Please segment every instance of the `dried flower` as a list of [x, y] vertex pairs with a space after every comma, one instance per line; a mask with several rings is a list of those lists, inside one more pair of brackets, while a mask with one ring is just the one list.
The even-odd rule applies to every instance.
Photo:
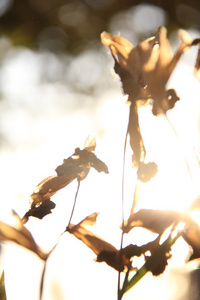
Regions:
[[[169, 109], [173, 108], [175, 104], [179, 99], [174, 89], [167, 90], [166, 85], [181, 56], [188, 47], [196, 45], [199, 43], [199, 39], [192, 40], [188, 34], [184, 31], [180, 29], [179, 34], [181, 38], [181, 43], [174, 55], [172, 53], [170, 45], [167, 36], [167, 31], [165, 27], [160, 27], [156, 35], [143, 41], [135, 48], [129, 41], [122, 37], [113, 35], [106, 32], [101, 33], [101, 40], [104, 45], [110, 49], [115, 61], [115, 71], [120, 76], [122, 83], [124, 92], [129, 95], [129, 101], [141, 101], [146, 102], [151, 99], [153, 100], [153, 112], [156, 116], [161, 113], [166, 113]], [[196, 68], [198, 71], [198, 60], [197, 58]]]

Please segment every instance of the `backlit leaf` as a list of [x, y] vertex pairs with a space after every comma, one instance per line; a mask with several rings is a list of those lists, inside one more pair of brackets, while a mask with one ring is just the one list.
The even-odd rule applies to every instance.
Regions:
[[11, 226], [3, 222], [0, 222], [0, 241], [2, 242], [6, 241], [10, 241], [15, 243], [33, 252], [38, 255], [41, 259], [45, 260], [46, 259], [48, 255], [43, 252], [40, 248], [35, 242], [30, 232], [23, 226], [22, 222], [18, 216], [15, 212], [13, 212], [13, 216], [15, 221], [15, 225]]
[[188, 216], [183, 213], [176, 211], [164, 210], [142, 209], [137, 212], [132, 214], [131, 215], [127, 221], [125, 221], [124, 228], [124, 232], [127, 233], [133, 228], [136, 227], [142, 227], [151, 231], [155, 233], [161, 234], [170, 226], [175, 222], [179, 222], [187, 220]]
[[85, 147], [82, 151], [80, 148], [76, 148], [74, 153], [66, 159], [64, 159], [62, 164], [57, 167], [55, 171], [56, 171], [57, 175], [50, 176], [41, 181], [36, 187], [30, 197], [31, 203], [31, 209], [36, 208], [34, 207], [41, 205], [45, 201], [49, 200], [57, 191], [65, 187], [75, 179], [81, 180], [85, 179], [89, 172], [91, 167], [92, 167], [99, 172], [103, 172], [108, 173], [108, 168], [105, 163], [100, 160], [93, 152], [96, 146], [96, 141], [94, 137], [91, 141], [88, 137], [85, 143]]

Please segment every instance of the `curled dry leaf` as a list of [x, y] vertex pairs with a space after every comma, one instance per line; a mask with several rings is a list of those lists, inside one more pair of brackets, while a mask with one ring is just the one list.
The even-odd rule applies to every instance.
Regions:
[[[191, 218], [189, 214], [176, 211], [160, 210], [142, 209], [137, 212], [131, 215], [129, 219], [126, 222], [124, 226], [124, 232], [127, 233], [134, 227], [142, 227], [160, 235], [171, 225], [181, 223], [179, 222], [184, 222], [185, 224], [184, 230], [181, 234], [183, 238], [192, 249], [193, 252], [189, 259], [189, 261], [200, 258], [200, 226]], [[167, 261], [170, 257], [170, 253], [166, 252], [162, 260], [159, 270], [166, 265]], [[150, 252], [153, 253], [155, 249], [149, 248]], [[142, 251], [144, 252], [144, 247]]]
[[[130, 42], [122, 37], [112, 35], [104, 31], [101, 35], [101, 40], [104, 45], [110, 49], [114, 59], [115, 63], [114, 69], [116, 73], [120, 76], [124, 93], [128, 95], [128, 99], [130, 104], [130, 108], [128, 128], [128, 132], [130, 139], [130, 145], [133, 152], [132, 160], [134, 167], [138, 168], [141, 162], [144, 163], [146, 152], [142, 136], [140, 129], [138, 117], [138, 106], [148, 103], [151, 97], [141, 76], [142, 72], [142, 64], [143, 62], [141, 58], [142, 52], [143, 50], [145, 56], [147, 55], [145, 48], [149, 47], [152, 48], [155, 42], [155, 38], [151, 38], [142, 43], [141, 45], [135, 48], [133, 46]], [[140, 176], [140, 180], [147, 180], [147, 176], [143, 175], [145, 176]], [[152, 176], [149, 176], [149, 179], [155, 175], [152, 172]], [[138, 174], [141, 175], [141, 172]]]
[[146, 153], [146, 152], [142, 137], [140, 130], [138, 118], [138, 111], [137, 107], [135, 103], [131, 103], [130, 108], [129, 119], [128, 128], [128, 132], [130, 139], [130, 144], [131, 148], [133, 151], [133, 156], [132, 158], [133, 164], [137, 169], [141, 161], [144, 161]]
[[137, 212], [132, 214], [126, 222], [125, 220], [124, 227], [124, 232], [127, 233], [133, 228], [136, 227], [142, 227], [151, 231], [155, 233], [161, 234], [170, 226], [174, 223], [175, 223], [188, 220], [189, 216], [183, 213], [176, 211], [164, 210], [142, 209]]
[[52, 211], [51, 210], [55, 208], [56, 204], [49, 199], [41, 203], [41, 205], [37, 207], [34, 207], [27, 212], [23, 217], [21, 220], [24, 225], [28, 220], [30, 216], [32, 216], [41, 219], [45, 216], [52, 213]]
[[46, 259], [48, 255], [44, 253], [41, 249], [35, 242], [30, 232], [23, 226], [22, 222], [18, 216], [14, 211], [13, 214], [15, 220], [15, 224], [13, 227], [3, 222], [0, 222], [0, 241], [2, 242], [6, 241], [10, 241], [15, 243], [33, 252], [38, 255], [41, 259], [46, 260]]
[[[97, 255], [96, 261], [99, 262], [105, 261], [108, 265], [121, 272], [128, 265], [129, 261], [129, 260], [124, 254], [120, 254], [120, 251], [116, 249], [113, 245], [107, 242], [103, 239], [97, 235], [90, 231], [85, 228], [85, 226], [95, 224], [96, 220], [96, 218], [98, 214], [92, 214], [76, 225], [70, 224], [67, 229], [68, 232], [72, 234], [77, 238], [80, 240], [87, 246]], [[89, 220], [89, 225], [88, 223]]]
[[[76, 147], [74, 154], [63, 161], [62, 165], [58, 166], [56, 170], [57, 175], [50, 176], [41, 181], [36, 187], [30, 197], [31, 203], [31, 209], [40, 206], [43, 202], [48, 200], [59, 190], [63, 188], [73, 181], [76, 177], [79, 180], [83, 180], [89, 172], [91, 167], [95, 168], [99, 172], [103, 172], [108, 173], [108, 169], [105, 163], [104, 163], [99, 159], [96, 156], [93, 152], [96, 146], [96, 142], [93, 138], [91, 142], [87, 139], [85, 144], [85, 148], [82, 150]], [[49, 214], [49, 206], [47, 212]]]
[[[159, 245], [159, 239], [161, 238], [156, 238], [155, 240], [141, 246], [131, 244], [120, 250], [116, 249], [113, 245], [107, 242], [100, 237], [96, 235], [92, 232], [86, 229], [85, 226], [90, 225], [94, 225], [96, 222], [96, 218], [98, 214], [95, 213], [87, 217], [82, 221], [76, 225], [70, 224], [66, 230], [87, 245], [97, 256], [96, 261], [99, 262], [106, 262], [110, 266], [116, 270], [120, 272], [127, 270], [129, 263], [131, 258], [137, 256], [145, 255], [145, 259], [148, 260], [148, 257], [144, 254], [149, 251], [152, 255], [158, 249]], [[154, 275], [161, 274], [164, 270], [167, 264], [168, 259], [170, 258], [169, 251], [165, 251], [157, 264], [150, 269]], [[132, 267], [131, 270], [132, 271], [137, 269]]]
[[76, 178], [74, 174], [70, 174], [72, 175], [67, 175], [59, 176], [55, 175], [53, 176], [49, 176], [41, 181], [36, 187], [30, 197], [31, 199], [31, 207], [32, 209], [39, 206], [40, 205], [45, 201], [49, 200], [57, 191], [65, 187], [66, 186]]

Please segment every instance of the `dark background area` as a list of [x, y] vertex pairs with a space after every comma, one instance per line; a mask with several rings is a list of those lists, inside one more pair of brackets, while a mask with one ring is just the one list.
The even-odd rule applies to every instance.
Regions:
[[103, 0], [99, 1], [91, 0], [74, 1], [64, 0], [25, 0], [2, 0], [0, 7], [0, 28], [1, 34], [9, 37], [14, 45], [21, 45], [35, 49], [47, 49], [53, 51], [61, 52], [65, 51], [70, 52], [81, 51], [82, 47], [87, 47], [89, 43], [99, 39], [100, 32], [108, 30], [110, 19], [118, 13], [131, 8], [133, 6], [144, 4], [150, 4], [162, 8], [167, 14], [167, 27], [169, 32], [177, 28], [189, 28], [200, 29], [200, 1], [190, 0], [171, 0], [167, 1], [157, 0], [148, 1], [130, 0], [123, 1], [119, 0]]

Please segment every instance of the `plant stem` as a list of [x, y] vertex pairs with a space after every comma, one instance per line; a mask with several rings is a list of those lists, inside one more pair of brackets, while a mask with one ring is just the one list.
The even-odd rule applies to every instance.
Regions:
[[[44, 266], [41, 278], [40, 289], [40, 296], [39, 300], [42, 300], [43, 291], [44, 283], [44, 279], [46, 270], [47, 260], [53, 251], [54, 251], [58, 244], [60, 240], [60, 239], [62, 236], [66, 231], [66, 229], [60, 236], [58, 240], [54, 246], [48, 254], [48, 255], [44, 263]], [[80, 180], [78, 180], [78, 183], [76, 192], [74, 200], [74, 202], [71, 214], [69, 219], [67, 228], [68, 228], [71, 222], [72, 217], [74, 212], [75, 207], [78, 194], [80, 186]]]
[[73, 207], [71, 213], [68, 224], [68, 226], [67, 226], [68, 228], [71, 222], [75, 207], [78, 194], [80, 186], [80, 180], [78, 180], [78, 184], [76, 194], [75, 195]]
[[[121, 260], [121, 250], [123, 246], [124, 228], [124, 188], [125, 166], [125, 159], [126, 149], [128, 133], [128, 125], [127, 128], [126, 132], [124, 145], [123, 160], [122, 177], [122, 232], [121, 236], [120, 251], [120, 255], [119, 259]], [[118, 275], [118, 300], [121, 300], [123, 295], [120, 290], [120, 279], [121, 275], [119, 270]]]

